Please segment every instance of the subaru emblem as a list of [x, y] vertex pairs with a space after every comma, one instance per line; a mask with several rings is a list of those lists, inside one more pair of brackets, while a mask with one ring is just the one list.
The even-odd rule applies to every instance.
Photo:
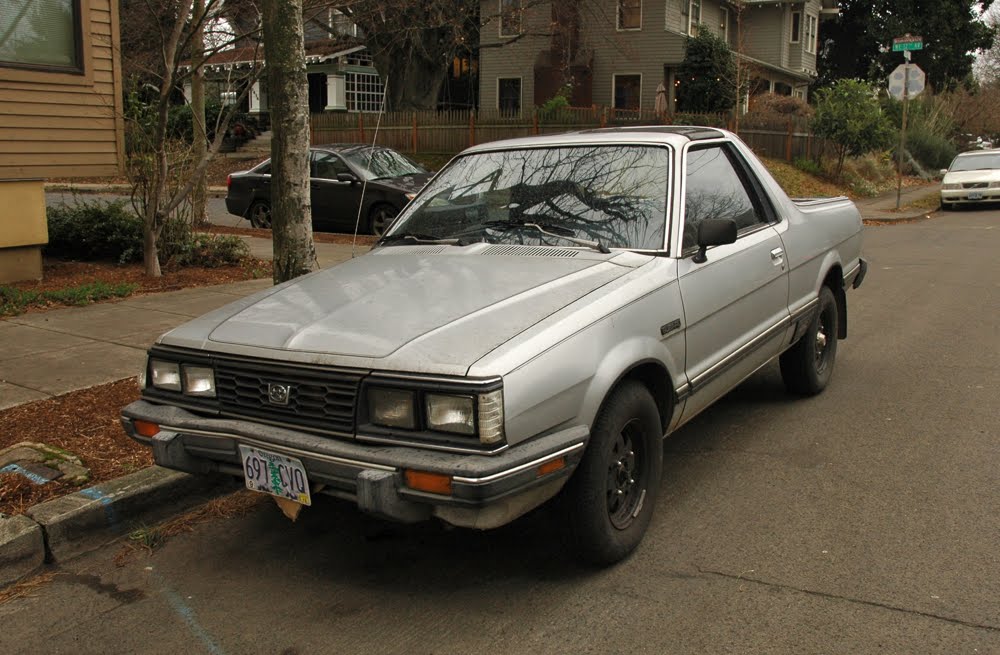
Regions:
[[279, 405], [284, 406], [288, 404], [291, 388], [289, 385], [274, 383], [268, 383], [268, 402], [273, 405]]

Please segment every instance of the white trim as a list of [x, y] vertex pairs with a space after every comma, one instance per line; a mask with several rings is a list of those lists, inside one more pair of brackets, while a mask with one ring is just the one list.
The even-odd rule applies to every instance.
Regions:
[[[702, 23], [703, 11], [702, 0], [688, 0], [688, 7], [687, 16], [688, 20], [687, 33], [688, 37], [693, 37], [697, 36], [697, 30], [693, 29], [696, 26], [700, 26]], [[696, 4], [698, 8], [698, 15], [697, 22], [693, 22], [693, 13], [692, 9]]]
[[806, 14], [805, 42], [805, 52], [812, 54], [816, 54], [818, 37], [818, 17], [813, 14]]
[[720, 6], [721, 22], [720, 29], [721, 27], [721, 36], [724, 42], [729, 46], [729, 11], [728, 7]]
[[[523, 31], [523, 0], [498, 0], [498, 37], [502, 39], [516, 37], [521, 35]], [[517, 23], [518, 32], [513, 33], [503, 33], [504, 2], [511, 2], [517, 5], [518, 18]]]
[[[802, 31], [803, 29], [802, 12], [799, 10], [795, 10], [790, 13], [789, 36], [789, 43], [793, 44], [797, 44], [801, 42]], [[799, 33], [797, 38], [795, 34], [795, 18], [797, 15], [799, 19]]]
[[616, 22], [616, 31], [623, 32], [641, 31], [643, 24], [643, 0], [638, 0], [639, 4], [639, 23], [638, 27], [630, 27], [626, 28], [621, 26], [621, 5], [624, 0], [615, 0]]
[[523, 76], [498, 76], [496, 79], [496, 107], [498, 111], [504, 111], [500, 105], [501, 96], [500, 95], [500, 84], [501, 80], [506, 80], [517, 79], [519, 82], [519, 87], [518, 108], [517, 115], [520, 116], [523, 111]]
[[642, 108], [642, 82], [643, 74], [640, 72], [632, 72], [630, 73], [613, 73], [611, 83], [611, 106], [612, 110], [619, 110], [615, 105], [615, 94], [616, 78], [620, 76], [627, 76], [631, 77], [635, 76], [639, 76], [639, 99], [638, 106], [635, 110], [627, 109], [621, 109], [621, 111], [640, 111]]

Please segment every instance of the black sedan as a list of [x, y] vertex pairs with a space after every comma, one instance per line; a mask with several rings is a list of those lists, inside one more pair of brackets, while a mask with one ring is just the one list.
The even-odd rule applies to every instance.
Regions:
[[[357, 144], [336, 144], [310, 148], [311, 202], [313, 229], [319, 231], [353, 233], [360, 214], [359, 232], [381, 235], [394, 217], [430, 178], [431, 174], [405, 156], [388, 148]], [[228, 178], [226, 204], [229, 213], [248, 219], [253, 227], [270, 228], [270, 200], [271, 168], [269, 159], [248, 171], [231, 174]]]

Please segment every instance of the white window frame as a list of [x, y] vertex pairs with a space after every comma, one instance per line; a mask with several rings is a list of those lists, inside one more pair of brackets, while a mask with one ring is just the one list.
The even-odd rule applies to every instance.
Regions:
[[[501, 38], [510, 38], [518, 36], [523, 32], [523, 0], [498, 0], [498, 36]], [[516, 6], [517, 18], [517, 31], [513, 33], [504, 33], [504, 6], [505, 2], [509, 2]]]
[[500, 86], [502, 80], [511, 80], [515, 79], [519, 81], [518, 109], [517, 113], [518, 117], [522, 114], [524, 106], [523, 99], [523, 76], [498, 76], [496, 82], [496, 107], [498, 111], [503, 111], [501, 104]]
[[622, 13], [621, 8], [622, 0], [616, 0], [616, 31], [639, 31], [642, 29], [643, 21], [643, 11], [642, 0], [638, 0], [639, 4], [639, 25], [636, 27], [622, 27], [621, 22]]
[[[804, 26], [802, 20], [802, 11], [792, 11], [790, 15], [789, 34], [790, 44], [797, 44], [801, 42], [802, 30]], [[795, 26], [795, 20], [798, 16], [799, 24], [798, 35], [796, 35]]]
[[805, 45], [805, 51], [810, 54], [815, 54], [818, 36], [818, 16], [811, 14], [806, 14]]
[[345, 79], [345, 103], [350, 113], [375, 113], [381, 111], [384, 92], [384, 82], [376, 72], [360, 72], [348, 71], [344, 73]]
[[[624, 72], [622, 73], [613, 73], [611, 83], [611, 106], [614, 111], [641, 111], [642, 107], [642, 100], [643, 76], [641, 72]], [[635, 110], [627, 109], [619, 110], [615, 105], [615, 96], [616, 80], [618, 76], [639, 77], [639, 99], [638, 106]]]
[[728, 46], [729, 42], [729, 9], [725, 6], [720, 7], [721, 18], [721, 22], [720, 26], [722, 39]]
[[[688, 23], [687, 34], [691, 37], [697, 36], [697, 32], [702, 22], [702, 0], [688, 0]], [[694, 8], [697, 7], [697, 21], [694, 20]]]

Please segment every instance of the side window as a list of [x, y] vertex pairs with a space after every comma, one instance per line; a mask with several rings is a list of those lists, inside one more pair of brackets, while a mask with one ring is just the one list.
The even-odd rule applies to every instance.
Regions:
[[311, 177], [327, 179], [335, 179], [339, 173], [351, 173], [350, 169], [340, 157], [334, 154], [326, 152], [316, 152], [313, 156], [311, 164]]
[[767, 217], [762, 214], [754, 203], [742, 177], [738, 172], [728, 148], [724, 146], [713, 146], [689, 150], [687, 157], [684, 236], [682, 246], [684, 250], [696, 246], [698, 224], [708, 218], [726, 218], [735, 220], [739, 230], [743, 231], [767, 223]]

